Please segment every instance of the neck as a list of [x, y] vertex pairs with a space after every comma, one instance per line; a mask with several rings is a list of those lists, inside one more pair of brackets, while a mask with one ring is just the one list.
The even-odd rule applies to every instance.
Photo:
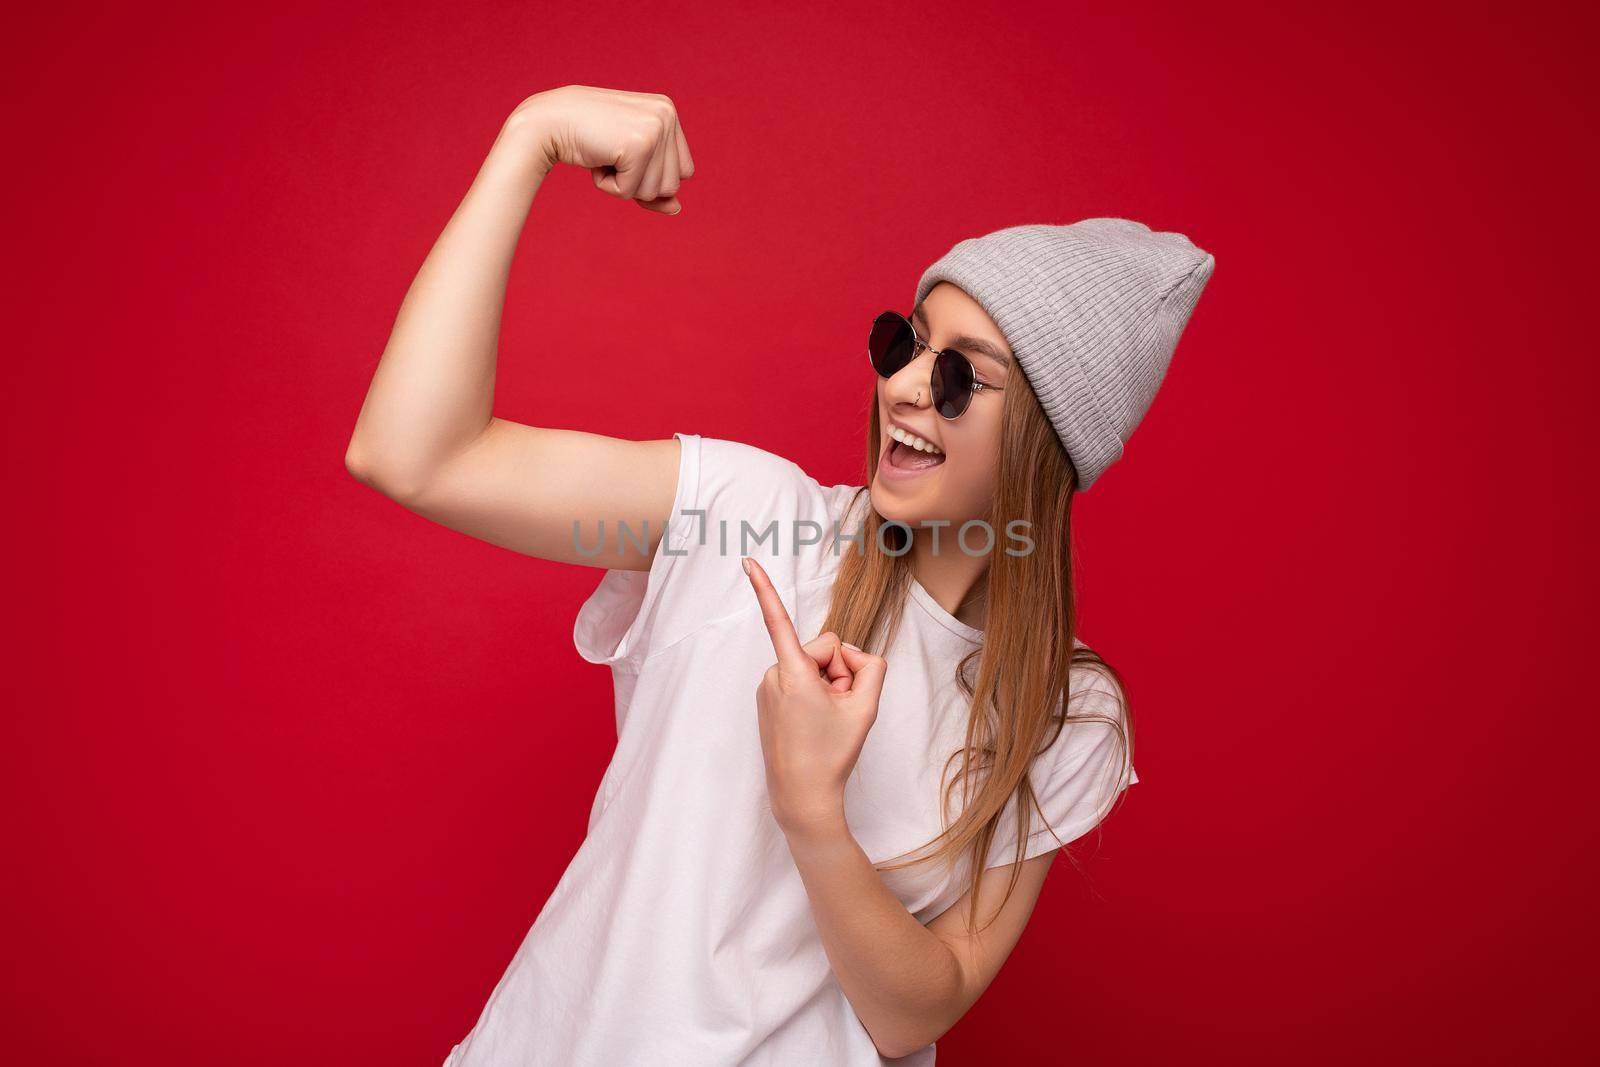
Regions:
[[939, 552], [933, 554], [931, 529], [917, 531], [908, 558], [915, 578], [940, 606], [961, 622], [977, 629], [984, 629], [987, 609], [987, 572], [989, 560], [987, 555], [970, 555], [960, 549], [953, 526], [939, 529]]

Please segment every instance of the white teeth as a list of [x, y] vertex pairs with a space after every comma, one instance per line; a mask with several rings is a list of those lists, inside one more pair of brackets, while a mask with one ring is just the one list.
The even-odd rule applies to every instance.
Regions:
[[892, 424], [888, 431], [890, 437], [895, 440], [921, 451], [931, 454], [942, 454], [942, 450], [917, 436], [909, 433]]

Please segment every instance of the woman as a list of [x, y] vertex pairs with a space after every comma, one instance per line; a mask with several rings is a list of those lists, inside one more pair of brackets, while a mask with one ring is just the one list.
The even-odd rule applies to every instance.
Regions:
[[823, 486], [792, 463], [748, 445], [685, 433], [643, 443], [510, 423], [491, 416], [499, 317], [512, 253], [538, 185], [558, 162], [590, 168], [600, 190], [670, 216], [694, 164], [671, 101], [662, 96], [569, 86], [532, 96], [517, 107], [406, 296], [346, 454], [352, 474], [418, 513], [463, 532], [540, 558], [608, 568], [574, 625], [579, 653], [613, 669], [619, 742], [591, 809], [588, 836], [449, 1064], [791, 1064], [932, 1063], [935, 1042], [983, 992], [1020, 936], [1056, 850], [1097, 826], [1136, 774], [1120, 678], [1077, 638], [1069, 534], [1070, 502], [1114, 461], [1148, 406], [1214, 261], [1182, 237], [1116, 218], [1014, 228], [960, 243], [921, 277], [910, 318], [888, 311], [873, 321], [867, 347], [878, 376], [864, 484]]

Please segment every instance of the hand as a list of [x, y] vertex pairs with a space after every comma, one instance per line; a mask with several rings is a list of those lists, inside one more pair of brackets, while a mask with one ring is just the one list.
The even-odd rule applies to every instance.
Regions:
[[778, 659], [757, 688], [757, 707], [769, 795], [774, 816], [786, 835], [826, 825], [843, 818], [845, 784], [876, 718], [887, 662], [846, 644], [829, 631], [802, 646], [778, 594], [761, 565], [748, 557], [744, 563]]
[[596, 187], [609, 195], [636, 201], [641, 207], [667, 215], [679, 214], [682, 207], [676, 196], [681, 182], [694, 174], [694, 164], [673, 103], [666, 95], [570, 85], [532, 95], [521, 103], [506, 122], [507, 129], [531, 129], [549, 169], [559, 162], [590, 169]]

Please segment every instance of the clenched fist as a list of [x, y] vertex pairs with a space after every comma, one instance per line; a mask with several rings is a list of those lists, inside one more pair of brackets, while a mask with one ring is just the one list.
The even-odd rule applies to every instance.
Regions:
[[667, 215], [679, 214], [681, 207], [676, 195], [682, 182], [695, 172], [692, 157], [673, 102], [666, 95], [625, 91], [572, 84], [533, 95], [518, 105], [505, 125], [531, 131], [551, 168], [559, 162], [590, 169], [596, 188], [610, 195], [635, 201], [641, 207]]

